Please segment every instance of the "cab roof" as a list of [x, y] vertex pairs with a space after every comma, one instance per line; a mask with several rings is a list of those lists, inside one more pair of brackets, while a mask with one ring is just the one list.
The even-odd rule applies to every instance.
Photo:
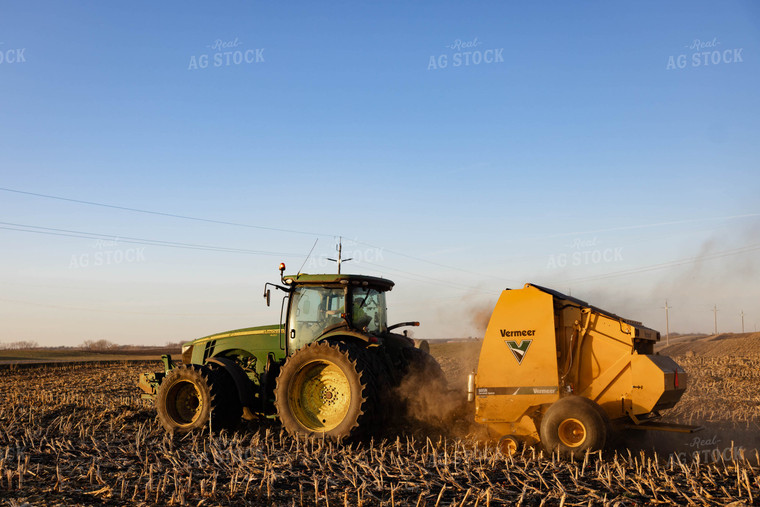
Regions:
[[349, 274], [310, 274], [301, 273], [294, 275], [283, 275], [283, 279], [288, 285], [290, 280], [297, 285], [328, 285], [333, 284], [362, 286], [370, 286], [383, 291], [392, 289], [394, 282], [383, 278], [365, 275]]

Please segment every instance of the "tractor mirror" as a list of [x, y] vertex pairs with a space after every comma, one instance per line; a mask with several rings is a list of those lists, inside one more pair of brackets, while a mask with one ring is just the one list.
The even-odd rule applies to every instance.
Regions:
[[270, 306], [270, 293], [271, 293], [270, 289], [266, 289], [264, 294], [264, 298], [265, 296], [267, 306]]

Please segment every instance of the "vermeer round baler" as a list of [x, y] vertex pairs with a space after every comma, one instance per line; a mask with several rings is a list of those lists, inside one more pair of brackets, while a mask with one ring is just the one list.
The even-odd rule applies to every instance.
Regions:
[[546, 449], [579, 455], [586, 451], [603, 448], [611, 431], [653, 429], [683, 432], [697, 431], [698, 427], [660, 422], [659, 411], [673, 407], [679, 400], [687, 387], [687, 375], [672, 358], [654, 353], [654, 345], [661, 338], [657, 331], [553, 290], [527, 283], [522, 289], [503, 291], [491, 316], [482, 347], [477, 371], [470, 381], [470, 400], [475, 400], [475, 419], [486, 426], [493, 437], [500, 438], [506, 448], [514, 448], [522, 443], [530, 445], [541, 442]]

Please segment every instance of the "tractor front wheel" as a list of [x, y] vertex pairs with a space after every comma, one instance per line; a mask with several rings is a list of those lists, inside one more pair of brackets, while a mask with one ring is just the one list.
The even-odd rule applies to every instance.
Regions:
[[543, 445], [548, 452], [559, 450], [560, 454], [566, 455], [581, 456], [588, 450], [594, 451], [604, 448], [607, 436], [607, 424], [603, 416], [603, 412], [592, 400], [579, 396], [569, 396], [559, 400], [550, 406], [542, 419], [540, 427], [540, 437]]
[[225, 372], [200, 365], [184, 365], [170, 371], [157, 390], [156, 407], [159, 419], [166, 430], [170, 432], [184, 433], [205, 427], [211, 422], [211, 429], [214, 430], [233, 427], [240, 418], [235, 406], [230, 406], [230, 401], [238, 403], [236, 399], [229, 400], [230, 384]]

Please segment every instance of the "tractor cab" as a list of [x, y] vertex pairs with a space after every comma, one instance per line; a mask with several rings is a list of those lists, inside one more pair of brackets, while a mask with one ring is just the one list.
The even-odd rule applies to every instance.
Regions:
[[288, 292], [286, 309], [283, 301], [284, 330], [287, 338], [287, 353], [290, 355], [308, 344], [333, 335], [352, 335], [370, 343], [377, 343], [378, 338], [388, 333], [386, 300], [385, 293], [393, 288], [393, 282], [382, 278], [360, 275], [338, 274], [321, 274], [317, 275], [300, 274], [281, 277], [285, 287], [277, 287]]

